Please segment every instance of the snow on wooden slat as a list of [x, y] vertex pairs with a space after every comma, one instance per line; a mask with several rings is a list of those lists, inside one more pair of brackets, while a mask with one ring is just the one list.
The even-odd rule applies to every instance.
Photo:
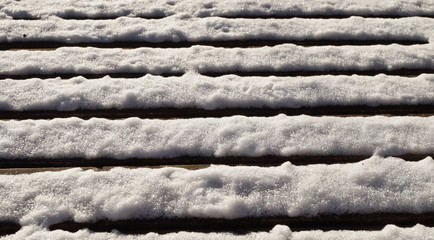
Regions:
[[50, 79], [6, 80], [0, 81], [0, 111], [56, 110], [61, 111], [112, 109], [189, 108], [205, 109], [210, 110], [228, 108], [291, 108], [329, 106], [354, 106], [411, 105], [434, 104], [434, 74], [426, 74], [415, 77], [406, 77], [379, 75], [373, 77], [365, 76], [323, 76], [301, 77], [241, 77], [230, 75], [214, 78], [192, 73], [188, 73], [180, 77], [165, 77], [150, 75], [135, 79], [118, 79], [107, 77], [90, 80], [80, 77], [67, 80], [61, 79]]
[[82, 48], [76, 47], [60, 48], [54, 51], [0, 51], [0, 75], [7, 76], [38, 74], [88, 74], [131, 73], [176, 74], [191, 71], [196, 71], [202, 73], [257, 72], [328, 71], [358, 71], [375, 70], [386, 71], [404, 69], [434, 69], [434, 45], [430, 44], [426, 45], [400, 46], [395, 44], [386, 46], [346, 46], [302, 47], [290, 44], [250, 49], [243, 49], [239, 48], [231, 49], [197, 46], [189, 48], [173, 49], [141, 48], [129, 50], [117, 49]]
[[212, 166], [206, 169], [190, 170], [175, 168], [149, 169], [130, 169], [116, 168], [106, 172], [84, 171], [80, 169], [74, 169], [58, 172], [46, 172], [18, 175], [0, 176], [2, 187], [0, 191], [0, 221], [19, 221], [22, 226], [33, 225], [48, 226], [66, 221], [89, 222], [104, 219], [112, 221], [128, 219], [181, 218], [187, 217], [233, 219], [248, 217], [294, 216], [316, 216], [331, 214], [408, 213], [428, 213], [434, 210], [432, 203], [434, 194], [434, 161], [430, 158], [415, 162], [407, 162], [397, 158], [383, 158], [375, 156], [361, 162], [350, 164], [295, 166], [289, 163], [276, 167], [244, 167]]
[[149, 18], [159, 18], [177, 14], [185, 14], [200, 17], [216, 16], [233, 17], [288, 17], [349, 16], [355, 15], [362, 16], [390, 16], [394, 17], [419, 15], [424, 16], [434, 16], [434, 5], [433, 1], [405, 0], [386, 1], [368, 0], [361, 1], [355, 0], [318, 0], [314, 1], [282, 0], [238, 1], [227, 0], [211, 1], [181, 0], [148, 0], [144, 1], [124, 0], [103, 1], [71, 0], [58, 1], [54, 0], [37, 1], [39, 0], [11, 1], [1, 0], [0, 5], [0, 16], [4, 18], [22, 18], [26, 19], [45, 18], [51, 16], [57, 16], [65, 18], [115, 18], [121, 16], [135, 16]]
[[281, 115], [273, 117], [248, 117], [238, 116], [223, 118], [183, 119], [175, 120], [152, 120], [133, 118], [122, 120], [91, 119], [83, 120], [76, 118], [45, 120], [0, 121], [0, 158], [4, 159], [51, 158], [106, 158], [119, 159], [142, 158], [167, 158], [189, 156], [208, 157], [245, 156], [254, 157], [271, 155], [282, 156], [309, 155], [370, 155], [376, 153], [384, 155], [419, 154], [429, 154], [434, 152], [434, 117], [355, 117], [351, 118], [298, 116], [290, 117]]
[[379, 40], [398, 41], [402, 40], [427, 41], [434, 36], [434, 19], [417, 17], [396, 19], [374, 19], [355, 17], [344, 19], [227, 19], [214, 17], [210, 18], [191, 18], [171, 17], [159, 20], [151, 20], [132, 18], [119, 18], [115, 20], [73, 20], [51, 19], [40, 21], [10, 20], [0, 20], [0, 42], [29, 42], [33, 41], [48, 42], [52, 41], [66, 43], [100, 42], [129, 41], [158, 42], [185, 42], [251, 40], [283, 40], [290, 41], [317, 40], [354, 40], [358, 41]]

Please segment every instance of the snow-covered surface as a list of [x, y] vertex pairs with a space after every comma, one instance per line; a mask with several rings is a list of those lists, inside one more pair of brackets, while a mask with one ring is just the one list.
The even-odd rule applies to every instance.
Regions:
[[348, 164], [296, 166], [286, 163], [277, 167], [213, 166], [199, 170], [190, 170], [168, 167], [160, 169], [133, 169], [115, 168], [106, 172], [84, 171], [78, 168], [57, 172], [43, 172], [24, 175], [0, 175], [0, 220], [19, 221], [21, 225], [41, 224], [47, 226], [52, 224], [69, 220], [80, 222], [87, 222], [102, 219], [116, 220], [140, 218], [179, 217], [218, 218], [232, 219], [253, 216], [313, 216], [321, 214], [370, 213], [381, 212], [418, 213], [434, 211], [434, 160], [429, 157], [417, 162], [407, 162], [398, 158], [383, 158], [375, 156], [361, 162]]
[[434, 117], [357, 117], [351, 118], [298, 116], [290, 117], [281, 115], [273, 117], [248, 117], [238, 116], [223, 118], [209, 118], [166, 120], [155, 120], [132, 118], [121, 120], [111, 120], [94, 118], [89, 120], [83, 120], [76, 118], [46, 120], [0, 121], [0, 157], [9, 159], [34, 157], [51, 158], [85, 158], [106, 157], [119, 159], [132, 158], [165, 158], [183, 156], [252, 156], [275, 155], [280, 156], [303, 155], [369, 155], [376, 153], [384, 155], [415, 154], [434, 153]]
[[364, 40], [368, 39], [397, 40], [420, 40], [425, 41], [434, 36], [434, 19], [416, 17], [396, 19], [382, 19], [355, 17], [344, 19], [229, 19], [213, 17], [209, 18], [190, 18], [183, 16], [177, 16], [158, 20], [150, 20], [134, 18], [119, 18], [115, 20], [65, 20], [54, 18], [41, 21], [11, 20], [0, 20], [0, 42], [25, 41], [55, 41], [71, 43], [84, 42], [140, 41], [154, 42], [173, 41], [186, 41], [191, 42], [217, 40], [288, 40], [327, 39]]
[[89, 73], [121, 73], [147, 72], [152, 74], [171, 73], [191, 71], [205, 72], [254, 71], [339, 70], [384, 70], [424, 68], [429, 69], [434, 69], [434, 44], [403, 46], [395, 44], [384, 46], [344, 46], [302, 47], [291, 44], [284, 44], [272, 47], [252, 48], [238, 48], [230, 49], [200, 46], [194, 46], [189, 48], [171, 49], [146, 48], [128, 49], [109, 49], [66, 47], [57, 49], [53, 51], [31, 51], [25, 50], [0, 52], [0, 74], [43, 74], [66, 73], [84, 74]]
[[410, 104], [434, 104], [434, 74], [424, 74], [417, 77], [404, 77], [381, 75], [371, 77], [365, 76], [329, 76], [297, 77], [240, 77], [233, 75], [228, 75], [216, 78], [203, 76], [198, 74], [189, 73], [179, 77], [165, 77], [149, 75], [135, 79], [115, 79], [108, 77], [91, 80], [80, 77], [66, 80], [58, 79], [52, 79], [4, 80], [0, 81], [0, 110], [51, 110], [70, 111], [80, 109], [139, 109], [169, 107], [180, 108], [198, 108], [205, 109], [262, 107], [275, 108], [287, 107], [294, 108], [307, 106], [364, 105], [368, 106]]
[[31, 240], [48, 239], [88, 239], [95, 240], [99, 239], [106, 240], [118, 239], [133, 240], [199, 240], [207, 239], [214, 240], [248, 240], [252, 239], [295, 240], [334, 240], [338, 239], [355, 240], [363, 240], [367, 239], [374, 240], [432, 240], [434, 235], [434, 228], [426, 227], [422, 225], [417, 225], [410, 228], [402, 228], [392, 225], [387, 225], [382, 231], [312, 231], [292, 232], [287, 226], [277, 225], [269, 232], [255, 232], [244, 235], [236, 235], [228, 233], [202, 233], [182, 232], [163, 234], [150, 233], [143, 235], [123, 235], [117, 232], [105, 233], [95, 233], [88, 230], [83, 230], [73, 233], [60, 230], [50, 231], [37, 226], [26, 226], [14, 235], [5, 236], [2, 240], [15, 240], [27, 239]]
[[434, 3], [431, 1], [409, 0], [380, 1], [376, 0], [366, 0], [362, 1], [356, 0], [320, 0], [310, 1], [288, 0], [262, 0], [236, 1], [230, 0], [208, 1], [186, 0], [147, 0], [143, 1], [129, 0], [96, 1], [78, 0], [46, 0], [42, 1], [36, 0], [15, 1], [11, 0], [2, 0], [0, 3], [1, 11], [3, 17], [34, 18], [44, 18], [48, 16], [73, 17], [82, 17], [100, 18], [124, 16], [157, 17], [162, 17], [177, 14], [186, 14], [199, 17], [216, 16], [264, 16], [319, 15], [398, 15], [406, 16], [417, 15], [432, 15], [434, 10]]

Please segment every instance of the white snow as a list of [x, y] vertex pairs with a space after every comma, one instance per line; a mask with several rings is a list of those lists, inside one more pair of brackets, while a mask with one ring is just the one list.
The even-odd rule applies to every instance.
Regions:
[[[194, 233], [182, 232], [165, 234], [123, 235], [116, 232], [98, 234], [84, 229], [75, 233], [47, 230], [48, 225], [65, 221], [90, 222], [102, 219], [207, 218], [233, 219], [247, 217], [296, 216], [314, 216], [331, 214], [408, 213], [420, 214], [434, 211], [434, 161], [431, 157], [415, 162], [407, 162], [402, 159], [382, 156], [409, 154], [434, 154], [434, 117], [320, 117], [279, 115], [274, 117], [243, 117], [155, 120], [132, 118], [120, 120], [96, 119], [84, 120], [76, 118], [44, 120], [0, 121], [0, 157], [2, 161], [33, 158], [118, 158], [169, 158], [185, 156], [214, 157], [255, 156], [339, 155], [375, 155], [357, 163], [342, 164], [295, 166], [288, 162], [276, 167], [217, 166], [196, 170], [167, 167], [159, 169], [132, 169], [118, 168], [98, 172], [76, 168], [62, 171], [14, 175], [0, 175], [0, 221], [14, 221], [24, 226], [18, 233], [0, 239], [316, 239], [433, 239], [434, 229], [419, 225], [404, 229], [389, 224], [381, 231], [315, 231], [293, 232], [286, 226], [277, 226], [269, 232], [255, 232], [245, 235], [225, 233]], [[288, 0], [211, 1], [183, 0], [113, 0], [109, 1], [65, 0], [0, 0], [0, 42], [53, 41], [68, 43], [128, 41], [155, 42], [257, 40], [429, 40], [430, 44], [407, 46], [398, 45], [301, 47], [293, 44], [255, 48], [218, 48], [214, 47], [111, 49], [65, 47], [50, 51], [0, 51], [0, 75], [147, 73], [155, 74], [133, 79], [107, 77], [91, 80], [81, 77], [64, 80], [59, 78], [44, 80], [34, 78], [21, 81], [10, 79], [0, 81], [0, 110], [51, 110], [70, 111], [80, 109], [139, 109], [167, 107], [208, 109], [261, 107], [276, 108], [284, 107], [365, 105], [434, 104], [434, 74], [423, 74], [417, 77], [378, 76], [246, 77], [231, 75], [207, 77], [197, 73], [322, 71], [420, 69], [434, 70], [434, 2], [415, 0], [380, 1], [376, 0], [322, 0], [310, 1]], [[337, 16], [355, 16], [343, 19], [305, 19], [292, 17]], [[255, 16], [289, 17], [283, 19], [242, 19]], [[114, 18], [110, 20], [66, 20], [60, 18]], [[404, 18], [365, 18], [356, 16], [380, 16], [403, 16]], [[155, 75], [162, 74], [187, 73], [180, 77], [164, 77]], [[15, 20], [11, 18], [42, 18], [37, 21]]]
[[87, 42], [138, 41], [154, 42], [173, 41], [173, 42], [184, 41], [192, 42], [218, 40], [244, 40], [248, 39], [267, 40], [343, 39], [348, 40], [366, 40], [370, 39], [395, 40], [420, 40], [425, 41], [434, 35], [434, 19], [417, 17], [394, 19], [382, 19], [355, 17], [344, 19], [228, 19], [215, 17], [205, 18], [191, 18], [183, 16], [176, 16], [158, 20], [150, 20], [124, 17], [113, 20], [65, 20], [54, 18], [38, 21], [14, 20], [0, 20], [0, 42], [29, 41], [55, 41], [71, 43]]
[[17, 240], [26, 239], [30, 240], [49, 239], [86, 239], [95, 240], [99, 239], [108, 240], [122, 239], [129, 240], [199, 240], [207, 239], [214, 240], [248, 240], [252, 239], [295, 240], [334, 240], [338, 239], [355, 240], [363, 240], [367, 239], [374, 240], [388, 240], [392, 239], [399, 240], [432, 240], [434, 235], [434, 228], [426, 227], [419, 224], [410, 228], [402, 228], [392, 225], [387, 225], [382, 231], [312, 231], [292, 232], [287, 226], [277, 225], [269, 232], [255, 232], [245, 235], [238, 235], [227, 233], [209, 233], [181, 232], [164, 234], [150, 233], [143, 235], [124, 235], [116, 232], [106, 233], [95, 233], [88, 230], [83, 230], [73, 233], [60, 230], [50, 231], [37, 226], [26, 226], [14, 235], [10, 235], [0, 239], [5, 240]]
[[165, 217], [170, 218], [179, 217], [220, 218], [231, 219], [257, 216], [313, 216], [323, 214], [372, 213], [379, 212], [420, 213], [434, 211], [434, 160], [429, 157], [417, 162], [407, 162], [398, 158], [383, 158], [375, 156], [361, 162], [349, 164], [295, 166], [289, 163], [276, 167], [214, 166], [199, 170], [190, 170], [168, 167], [160, 169], [135, 169], [115, 168], [107, 172], [84, 171], [78, 168], [57, 172], [44, 172], [20, 175], [0, 175], [0, 220], [19, 221], [21, 225], [49, 225], [69, 220], [80, 222], [87, 222], [102, 219], [116, 220], [142, 218], [149, 219]]
[[384, 46], [344, 46], [302, 47], [291, 44], [284, 44], [272, 47], [252, 48], [235, 48], [231, 49], [200, 46], [194, 46], [189, 48], [171, 49], [145, 48], [129, 49], [105, 49], [70, 47], [60, 48], [53, 51], [31, 51], [25, 50], [0, 52], [0, 74], [44, 74], [67, 73], [83, 74], [90, 73], [98, 74], [119, 73], [147, 72], [153, 74], [184, 72], [190, 71], [205, 72], [252, 71], [286, 71], [311, 70], [317, 71], [322, 70], [385, 70], [422, 68], [429, 69], [434, 69], [434, 44], [403, 46], [395, 44]]
[[434, 104], [434, 74], [424, 74], [417, 77], [406, 77], [379, 75], [371, 77], [354, 75], [350, 76], [278, 77], [240, 77], [233, 75], [228, 75], [214, 78], [192, 73], [188, 73], [180, 77], [165, 77], [149, 75], [135, 79], [115, 79], [108, 77], [91, 80], [79, 77], [66, 80], [58, 79], [52, 79], [4, 80], [0, 81], [0, 110], [51, 110], [70, 111], [80, 109], [139, 109], [169, 107], [180, 108], [196, 108], [207, 109], [263, 107], [274, 108], [289, 108], [344, 105], [364, 105], [368, 106], [410, 104]]
[[0, 157], [7, 159], [22, 158], [87, 158], [106, 157], [119, 159], [134, 158], [166, 158], [182, 156], [253, 156], [274, 155], [281, 156], [304, 155], [370, 155], [374, 153], [385, 155], [416, 154], [428, 154], [434, 152], [434, 117], [354, 117], [350, 118], [297, 116], [289, 117], [282, 114], [274, 117], [248, 117], [238, 116], [223, 118], [209, 118], [166, 120], [155, 120], [132, 118], [121, 120], [111, 120], [94, 118], [89, 120], [83, 120], [76, 118], [46, 120], [0, 121]]
[[374, 0], [348, 0], [344, 1], [338, 0], [320, 0], [310, 1], [288, 0], [262, 0], [236, 1], [230, 0], [208, 1], [186, 0], [147, 0], [143, 1], [129, 0], [94, 1], [80, 0], [46, 0], [42, 1], [36, 0], [17, 1], [7, 0], [1, 0], [0, 6], [3, 6], [0, 11], [9, 17], [22, 17], [45, 18], [49, 16], [72, 17], [88, 17], [93, 18], [127, 16], [154, 17], [162, 17], [177, 14], [187, 14], [198, 17], [217, 16], [270, 16], [274, 15], [281, 16], [306, 15], [394, 15], [410, 16], [413, 15], [432, 15], [434, 8], [434, 3], [431, 1], [409, 0], [380, 1]]

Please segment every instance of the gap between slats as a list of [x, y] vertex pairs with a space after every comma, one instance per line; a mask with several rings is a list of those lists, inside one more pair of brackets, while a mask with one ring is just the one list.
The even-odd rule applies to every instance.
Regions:
[[380, 45], [398, 44], [407, 46], [412, 45], [428, 44], [428, 41], [420, 40], [404, 40], [398, 39], [386, 40], [382, 39], [364, 40], [349, 40], [309, 39], [307, 40], [242, 40], [220, 41], [181, 42], [157, 42], [135, 41], [98, 42], [67, 43], [63, 42], [47, 41], [33, 41], [11, 42], [4, 42], [0, 44], [0, 50], [20, 50], [24, 49], [29, 50], [51, 50], [62, 47], [86, 47], [109, 48], [118, 48], [131, 49], [144, 47], [161, 48], [186, 48], [194, 46], [206, 46], [230, 48], [245, 48], [270, 46], [276, 46], [282, 44], [294, 44], [305, 47], [320, 46], [357, 46]]
[[[295, 165], [324, 164], [336, 164], [355, 163], [369, 158], [372, 156], [364, 155], [295, 155], [293, 156], [271, 156], [249, 157], [244, 156], [222, 157], [211, 157], [189, 156], [170, 158], [149, 158], [139, 159], [135, 158], [129, 159], [97, 158], [88, 159], [80, 158], [65, 158], [61, 159], [41, 158], [26, 158], [14, 159], [0, 158], [0, 169], [13, 168], [35, 168], [58, 167], [62, 168], [67, 167], [94, 167], [99, 168], [115, 166], [136, 167], [161, 166], [162, 165], [172, 166], [181, 165], [195, 165], [222, 164], [232, 166], [240, 165], [255, 166], [277, 166], [288, 161]], [[414, 154], [408, 154], [393, 156], [401, 158], [407, 161], [418, 161], [428, 156], [434, 156], [434, 153]]]
[[77, 117], [83, 119], [97, 118], [120, 119], [135, 117], [153, 119], [171, 119], [217, 117], [225, 117], [237, 115], [252, 116], [262, 116], [267, 117], [282, 114], [290, 116], [300, 115], [323, 116], [338, 116], [345, 117], [378, 115], [397, 116], [419, 116], [424, 117], [434, 115], [434, 104], [426, 104], [422, 105], [383, 105], [374, 107], [357, 105], [345, 106], [329, 106], [311, 107], [289, 108], [279, 108], [275, 109], [269, 108], [226, 108], [209, 110], [194, 108], [159, 108], [137, 109], [123, 109], [125, 110], [111, 109], [79, 110], [71, 111], [58, 111], [54, 110], [40, 111], [0, 111], [0, 120], [8, 120], [13, 119], [17, 120], [34, 119], [47, 119]]
[[100, 220], [94, 223], [79, 223], [69, 222], [56, 224], [51, 226], [49, 230], [55, 230], [60, 229], [68, 231], [77, 231], [80, 229], [87, 228], [96, 232], [110, 232], [113, 228], [124, 233], [145, 233], [152, 232], [163, 233], [183, 231], [206, 232], [229, 232], [243, 234], [253, 231], [269, 231], [277, 224], [286, 225], [293, 231], [316, 230], [381, 230], [388, 224], [393, 224], [402, 227], [411, 227], [417, 224], [422, 224], [426, 226], [434, 226], [434, 213], [415, 214], [403, 213], [375, 213], [371, 214], [354, 214], [332, 215], [323, 215], [312, 217], [285, 217], [287, 216], [278, 217], [245, 218], [229, 220], [219, 219], [204, 219], [198, 218], [176, 219], [133, 220], [115, 221]]
[[[373, 70], [324, 70], [302, 71], [297, 70], [295, 71], [226, 71], [222, 72], [212, 71], [199, 71], [198, 74], [210, 77], [218, 77], [226, 75], [235, 75], [243, 77], [252, 77], [256, 76], [260, 77], [277, 76], [289, 76], [293, 77], [298, 76], [338, 75], [348, 75], [373, 76], [381, 74], [410, 77], [415, 77], [424, 74], [434, 74], [434, 69], [427, 68], [425, 69], [399, 69], [389, 70], [385, 69]], [[32, 78], [42, 78], [40, 79], [56, 78], [67, 79], [80, 76], [89, 79], [101, 78], [107, 76], [114, 78], [138, 78], [143, 77], [147, 74], [151, 74], [164, 77], [179, 76], [186, 74], [184, 71], [169, 71], [165, 72], [131, 72], [115, 73], [111, 72], [103, 73], [78, 73], [66, 72], [60, 73], [38, 74], [40, 73], [32, 74], [0, 74], [0, 81], [6, 79], [15, 79], [20, 80]]]
[[[417, 224], [421, 224], [428, 227], [434, 227], [434, 213], [429, 212], [420, 214], [402, 213], [382, 213], [360, 214], [326, 215], [322, 215], [310, 217], [303, 216], [295, 217], [280, 216], [272, 217], [264, 217], [244, 218], [228, 220], [224, 219], [181, 218], [165, 219], [136, 219], [113, 221], [105, 220], [101, 220], [91, 223], [64, 222], [51, 225], [49, 230], [62, 230], [71, 232], [75, 232], [84, 229], [88, 229], [94, 232], [109, 232], [116, 230], [124, 234], [143, 234], [153, 232], [162, 234], [183, 231], [211, 233], [209, 232], [228, 232], [238, 234], [246, 234], [250, 232], [263, 231], [268, 231], [277, 225], [286, 225], [293, 231], [298, 231], [321, 230], [325, 231], [336, 230], [366, 230], [371, 231], [380, 230], [389, 224], [393, 224], [399, 227], [411, 227]], [[20, 230], [20, 224], [13, 222], [0, 222], [0, 236], [4, 235], [13, 234]]]
[[[216, 17], [231, 19], [243, 18], [244, 19], [291, 19], [295, 18], [314, 19], [342, 19], [349, 18], [354, 16], [368, 18], [376, 18], [393, 19], [411, 17], [417, 17], [434, 18], [434, 14], [379, 14], [365, 13], [361, 14], [349, 13], [318, 14], [302, 13], [304, 14], [290, 13], [286, 13], [284, 12], [271, 14], [269, 13], [250, 13], [237, 13], [236, 15], [222, 14], [217, 14], [210, 16], [194, 16], [199, 18]], [[109, 20], [116, 19], [120, 17], [131, 17], [147, 19], [162, 19], [176, 15], [174, 14], [166, 14], [162, 13], [162, 14], [145, 15], [141, 14], [130, 15], [126, 14], [110, 15], [90, 16], [77, 14], [73, 14], [66, 16], [56, 16], [59, 18], [67, 20]], [[30, 15], [31, 14], [23, 15], [21, 16], [12, 16], [11, 18], [15, 20], [42, 20], [43, 18]]]

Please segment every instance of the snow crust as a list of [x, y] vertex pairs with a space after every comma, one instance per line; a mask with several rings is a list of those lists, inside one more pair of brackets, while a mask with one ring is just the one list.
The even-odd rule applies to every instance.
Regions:
[[135, 169], [115, 168], [106, 172], [84, 171], [78, 168], [57, 172], [44, 172], [20, 175], [0, 175], [0, 220], [19, 221], [21, 225], [48, 225], [69, 220], [80, 222], [87, 222], [102, 219], [116, 220], [142, 218], [146, 219], [179, 217], [220, 218], [231, 219], [257, 216], [313, 216], [321, 214], [370, 213], [381, 212], [418, 213], [434, 211], [434, 160], [429, 157], [417, 162], [407, 162], [398, 158], [383, 158], [375, 156], [361, 162], [349, 164], [294, 166], [289, 162], [277, 167], [213, 166], [199, 170], [190, 170], [168, 167], [160, 169]]
[[200, 72], [255, 71], [290, 71], [311, 70], [315, 71], [326, 70], [383, 70], [423, 68], [428, 69], [434, 69], [434, 44], [403, 46], [395, 44], [384, 46], [377, 45], [373, 46], [344, 46], [302, 47], [291, 44], [283, 44], [273, 47], [251, 48], [239, 48], [230, 49], [201, 46], [194, 46], [189, 48], [169, 49], [148, 48], [126, 49], [106, 49], [73, 47], [59, 48], [53, 51], [33, 51], [25, 50], [0, 52], [0, 74], [43, 74], [66, 73], [85, 74], [89, 73], [97, 74], [146, 72], [152, 74], [189, 72], [187, 71]]
[[169, 16], [175, 14], [186, 14], [198, 17], [217, 16], [231, 17], [254, 16], [262, 16], [325, 15], [398, 15], [404, 16], [419, 15], [432, 15], [434, 9], [434, 5], [433, 1], [405, 0], [384, 1], [368, 0], [361, 1], [355, 0], [322, 0], [310, 1], [284, 0], [234, 1], [230, 0], [208, 1], [184, 0], [146, 0], [142, 1], [130, 0], [116, 0], [108, 1], [66, 0], [62, 1], [52, 0], [39, 1], [35, 0], [17, 1], [7, 0], [0, 1], [1, 12], [6, 17], [13, 18], [46, 18], [49, 16], [88, 18], [101, 18], [125, 16], [135, 16], [152, 18]]
[[106, 157], [119, 159], [134, 158], [166, 158], [182, 156], [252, 156], [275, 155], [280, 156], [303, 155], [370, 155], [374, 153], [385, 155], [416, 154], [434, 153], [434, 117], [354, 117], [350, 118], [297, 116], [289, 117], [282, 114], [274, 117], [248, 117], [238, 116], [223, 118], [209, 118], [166, 120], [155, 120], [132, 118], [121, 120], [111, 120], [94, 118], [89, 120], [83, 120], [76, 118], [46, 120], [0, 121], [0, 157], [5, 159], [26, 158], [87, 158]]
[[64, 20], [55, 18], [39, 21], [13, 20], [0, 20], [0, 42], [33, 41], [56, 41], [68, 43], [89, 42], [135, 41], [158, 42], [170, 41], [175, 42], [183, 41], [192, 42], [218, 40], [299, 40], [311, 39], [352, 40], [387, 39], [394, 40], [400, 39], [413, 40], [427, 40], [434, 35], [434, 19], [428, 18], [415, 17], [396, 19], [382, 19], [355, 17], [343, 19], [228, 19], [215, 17], [205, 18], [192, 18], [184, 16], [177, 16], [158, 20], [151, 20], [123, 17], [113, 20]]
[[263, 107], [274, 108], [289, 108], [346, 105], [369, 105], [367, 106], [410, 104], [434, 104], [434, 74], [424, 74], [417, 77], [406, 77], [379, 75], [373, 77], [352, 75], [348, 76], [279, 77], [239, 77], [232, 74], [214, 78], [192, 73], [188, 73], [180, 77], [165, 77], [150, 75], [135, 79], [115, 79], [108, 77], [91, 80], [81, 77], [76, 77], [68, 80], [58, 79], [52, 79], [4, 80], [0, 81], [0, 110], [50, 110], [71, 111], [79, 109], [140, 109], [170, 107], [179, 108], [196, 108], [207, 109]]
[[340, 239], [357, 240], [371, 239], [372, 240], [387, 240], [391, 239], [402, 240], [431, 240], [434, 235], [434, 228], [430, 228], [419, 224], [410, 228], [401, 228], [394, 225], [387, 225], [382, 231], [330, 231], [326, 232], [320, 231], [312, 231], [292, 232], [287, 226], [277, 225], [269, 232], [255, 232], [245, 235], [236, 235], [228, 233], [207, 233], [181, 232], [165, 234], [150, 233], [145, 235], [123, 235], [117, 232], [107, 233], [95, 233], [88, 230], [83, 230], [73, 233], [59, 230], [51, 231], [35, 226], [26, 226], [14, 235], [7, 236], [0, 239], [4, 240], [8, 239], [12, 240], [16, 239], [20, 240], [25, 238], [30, 240], [35, 239], [88, 239], [95, 240], [99, 239], [110, 240], [115, 239], [138, 240], [152, 240], [156, 239], [167, 240], [204, 240], [202, 239], [229, 240], [270, 239], [277, 240], [309, 240], [313, 239], [324, 240]]

